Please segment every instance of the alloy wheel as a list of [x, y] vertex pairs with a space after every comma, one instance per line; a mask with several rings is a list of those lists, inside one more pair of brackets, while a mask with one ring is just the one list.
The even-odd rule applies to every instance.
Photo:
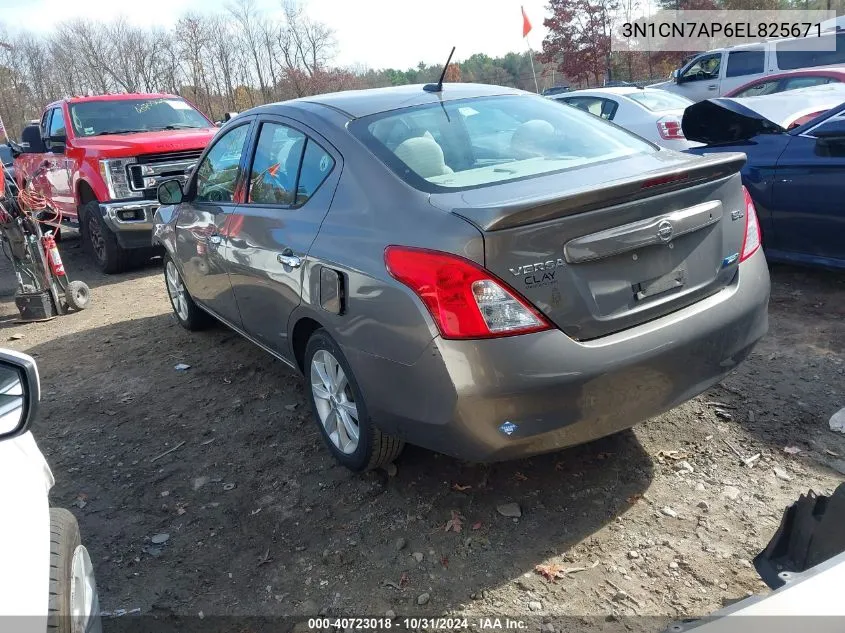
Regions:
[[319, 350], [313, 356], [310, 369], [312, 391], [317, 412], [323, 428], [335, 447], [345, 454], [353, 454], [359, 445], [360, 430], [357, 407], [351, 387], [343, 369], [337, 359], [327, 350]]
[[188, 306], [186, 292], [184, 285], [173, 262], [168, 259], [165, 269], [165, 275], [167, 287], [173, 308], [182, 321], [188, 321]]

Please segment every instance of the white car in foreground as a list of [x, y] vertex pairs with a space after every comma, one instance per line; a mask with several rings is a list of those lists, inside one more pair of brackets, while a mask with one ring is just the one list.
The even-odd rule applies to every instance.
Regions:
[[663, 90], [624, 86], [620, 87], [600, 88], [574, 91], [552, 96], [553, 99], [584, 110], [614, 123], [654, 143], [666, 148], [681, 151], [700, 144], [687, 141], [681, 129], [681, 120], [686, 107], [694, 103], [689, 99]]
[[3, 509], [0, 528], [0, 629], [17, 632], [96, 633], [101, 630], [98, 596], [90, 557], [81, 542], [77, 521], [68, 510], [49, 507], [48, 494], [54, 482], [53, 475], [28, 428], [37, 410], [40, 397], [39, 377], [34, 358], [9, 350], [0, 350], [0, 505]]

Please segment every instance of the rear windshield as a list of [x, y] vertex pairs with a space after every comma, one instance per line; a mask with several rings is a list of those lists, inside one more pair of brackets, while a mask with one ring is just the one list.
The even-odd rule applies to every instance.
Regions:
[[566, 108], [549, 99], [527, 95], [469, 99], [400, 109], [360, 119], [350, 125], [350, 130], [395, 172], [412, 186], [429, 192], [477, 187], [536, 176], [630, 155], [658, 151], [656, 147], [613, 125], [575, 108]]
[[165, 98], [99, 100], [76, 103], [69, 106], [73, 128], [77, 136], [93, 136], [105, 134], [116, 134], [174, 129], [205, 128], [212, 127], [212, 123], [191, 105], [182, 99], [174, 97]]
[[677, 95], [664, 91], [657, 91], [653, 90], [649, 91], [644, 90], [625, 95], [647, 109], [656, 112], [672, 110], [684, 109], [694, 102], [682, 96]]
[[836, 38], [835, 50], [799, 50], [803, 47], [807, 49], [806, 40], [787, 40], [775, 44], [775, 48], [778, 68], [782, 70], [794, 69], [837, 64], [845, 64], [845, 33], [822, 35], [822, 39]]

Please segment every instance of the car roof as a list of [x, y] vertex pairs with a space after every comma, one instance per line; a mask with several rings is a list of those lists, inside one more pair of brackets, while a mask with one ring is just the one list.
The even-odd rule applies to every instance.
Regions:
[[568, 97], [573, 95], [586, 94], [606, 94], [621, 95], [623, 96], [634, 93], [639, 93], [647, 90], [651, 92], [660, 89], [647, 88], [639, 88], [635, 86], [619, 86], [615, 87], [604, 87], [571, 91], [560, 97]]
[[392, 110], [409, 107], [469, 98], [506, 95], [531, 94], [520, 90], [493, 85], [464, 83], [445, 83], [441, 92], [429, 92], [424, 90], [422, 84], [359, 90], [352, 90], [316, 95], [285, 102], [285, 105], [294, 105], [298, 102], [319, 104], [341, 112], [354, 119]]
[[51, 104], [48, 107], [57, 105], [63, 102], [70, 104], [97, 101], [109, 101], [166, 98], [169, 99], [182, 99], [182, 97], [167, 93], [119, 93], [117, 94], [106, 94], [87, 96], [76, 96], [62, 99]]

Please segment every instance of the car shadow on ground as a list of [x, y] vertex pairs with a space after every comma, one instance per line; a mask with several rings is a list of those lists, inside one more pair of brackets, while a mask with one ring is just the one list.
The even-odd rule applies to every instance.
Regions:
[[[429, 593], [438, 612], [484, 596], [484, 591], [516, 580], [529, 588], [544, 581], [534, 568], [553, 557], [566, 568], [586, 568], [585, 574], [598, 574], [589, 536], [611, 524], [645, 493], [653, 478], [652, 461], [631, 431], [592, 443], [529, 459], [488, 465], [471, 464], [409, 446], [397, 461], [394, 475], [382, 470], [355, 476], [335, 463], [323, 446], [297, 375], [242, 338], [222, 327], [188, 334], [168, 314], [117, 323], [55, 338], [26, 350], [38, 355], [44, 399], [34, 430], [56, 475], [54, 503], [73, 507], [95, 560], [104, 606], [132, 605], [162, 613], [193, 613], [202, 605], [222, 613], [282, 615], [329, 607], [376, 615], [390, 608], [415, 611], [420, 594]], [[165, 548], [151, 548], [147, 538], [156, 533], [171, 534]], [[188, 371], [175, 371], [177, 362], [192, 365]]]

